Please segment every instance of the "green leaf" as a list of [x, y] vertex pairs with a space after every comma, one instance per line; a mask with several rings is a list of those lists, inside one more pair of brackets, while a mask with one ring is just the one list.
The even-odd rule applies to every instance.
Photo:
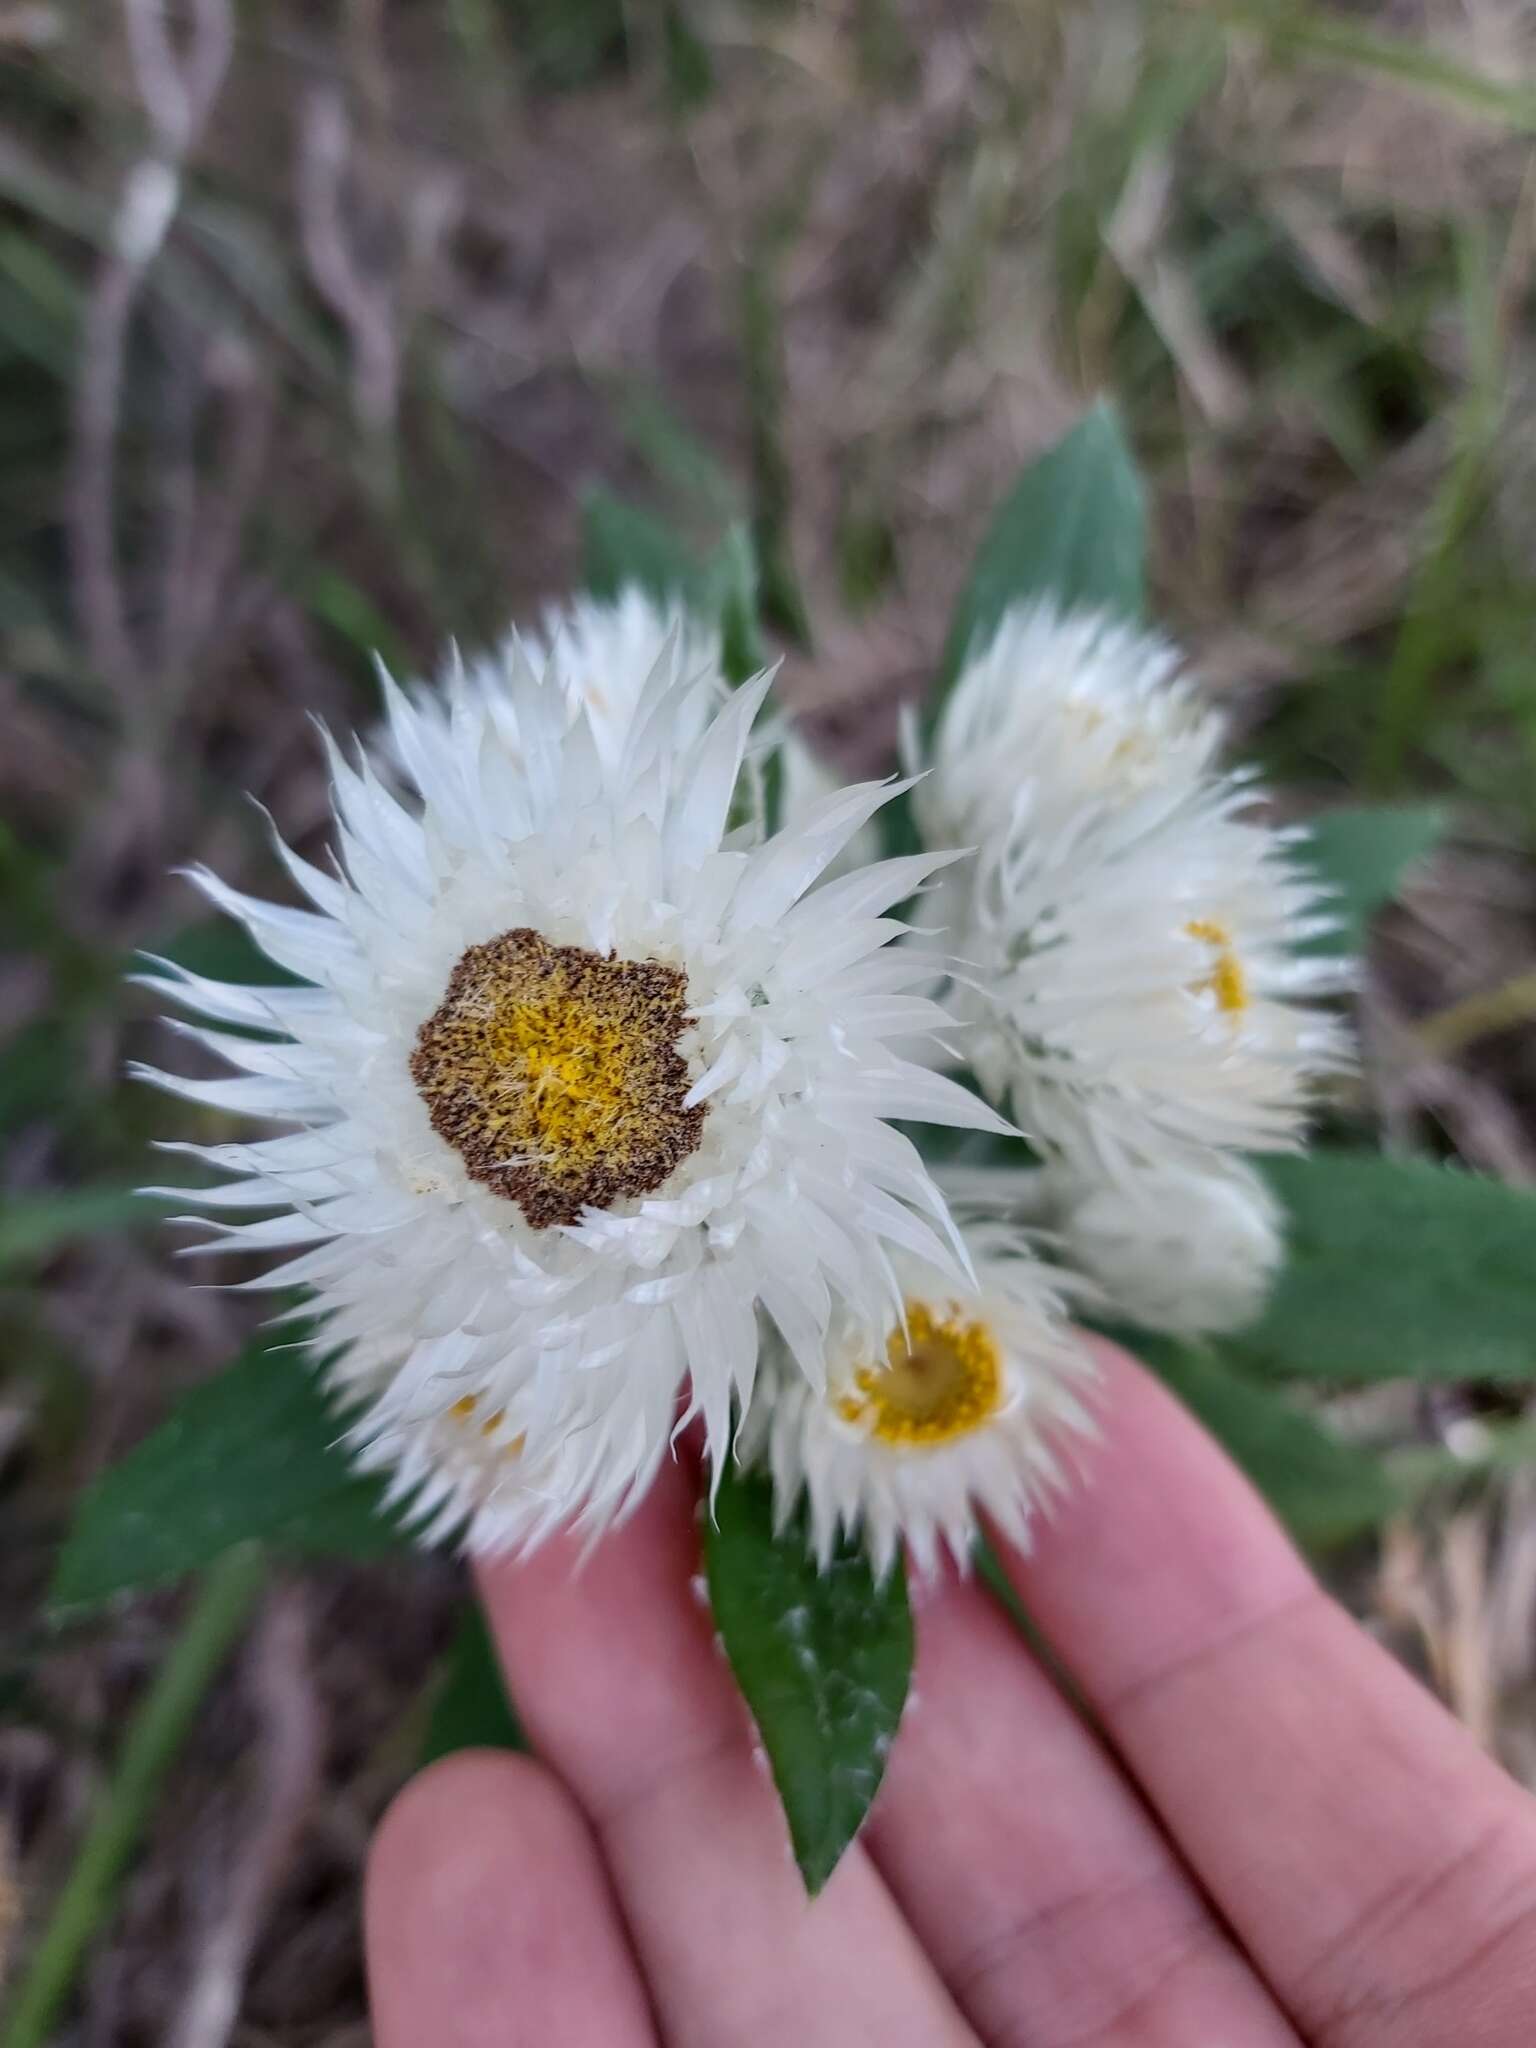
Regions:
[[759, 631], [757, 565], [749, 531], [739, 521], [728, 528], [717, 547], [702, 561], [671, 529], [650, 514], [598, 488], [588, 493], [584, 507], [584, 582], [594, 596], [611, 601], [627, 586], [638, 585], [663, 603], [678, 602], [720, 629], [724, 671], [731, 682], [740, 684], [767, 662]]
[[1333, 892], [1333, 907], [1343, 926], [1342, 934], [1311, 939], [1299, 950], [1307, 952], [1360, 949], [1372, 916], [1398, 894], [1409, 868], [1432, 852], [1446, 832], [1449, 820], [1443, 805], [1340, 807], [1309, 822], [1307, 844], [1297, 850]]
[[857, 1831], [877, 1790], [906, 1697], [913, 1653], [913, 1633], [904, 1580], [899, 1568], [878, 1586], [861, 1551], [841, 1551], [825, 1573], [818, 1573], [798, 1521], [780, 1538], [774, 1536], [771, 1492], [765, 1480], [732, 1471], [721, 1486], [706, 1544], [707, 1581], [717, 1628], [770, 1760], [800, 1870], [809, 1893], [819, 1892]]
[[757, 564], [751, 536], [745, 524], [733, 523], [704, 567], [704, 605], [720, 625], [722, 665], [729, 682], [739, 685], [761, 670], [769, 661], [760, 631]]
[[1227, 1366], [1215, 1356], [1168, 1342], [1135, 1338], [1136, 1349], [1252, 1479], [1301, 1543], [1318, 1549], [1348, 1541], [1377, 1526], [1401, 1504], [1402, 1496], [1382, 1462], [1370, 1450], [1345, 1442], [1320, 1423]]
[[692, 111], [707, 101], [713, 89], [713, 71], [708, 48], [677, 0], [666, 7], [663, 19], [663, 53], [669, 99], [680, 112]]
[[1289, 1213], [1289, 1256], [1261, 1319], [1231, 1341], [1235, 1355], [1266, 1373], [1351, 1384], [1402, 1377], [1441, 1382], [1478, 1379], [1536, 1381], [1536, 1195], [1449, 1166], [1343, 1151], [1264, 1161], [1262, 1170]]
[[445, 1659], [442, 1685], [434, 1703], [422, 1754], [423, 1765], [455, 1751], [472, 1748], [495, 1748], [525, 1752], [529, 1747], [508, 1696], [492, 1640], [479, 1607], [471, 1604], [465, 1611]]
[[401, 1536], [384, 1508], [381, 1484], [354, 1476], [336, 1442], [341, 1429], [291, 1335], [254, 1345], [219, 1376], [181, 1399], [168, 1420], [86, 1491], [59, 1561], [49, 1601], [57, 1612], [87, 1608], [125, 1590], [169, 1583], [242, 1541], [260, 1540], [303, 1554], [378, 1555], [397, 1546]]
[[0, 1271], [50, 1258], [74, 1239], [150, 1226], [164, 1213], [162, 1204], [126, 1188], [108, 1186], [8, 1195], [0, 1206]]
[[587, 492], [583, 506], [584, 583], [595, 597], [612, 600], [628, 585], [637, 584], [658, 599], [698, 603], [702, 578], [700, 568], [691, 550], [663, 523], [645, 511], [618, 498], [600, 486]]
[[189, 971], [210, 978], [251, 986], [299, 986], [302, 979], [269, 958], [257, 945], [244, 927], [231, 918], [215, 916], [184, 926], [161, 944], [148, 946], [145, 952], [171, 961]]
[[939, 696], [952, 684], [974, 643], [985, 643], [1010, 605], [1022, 600], [1053, 597], [1062, 607], [1095, 606], [1137, 619], [1144, 597], [1145, 512], [1143, 487], [1114, 410], [1102, 401], [1066, 436], [1026, 468], [992, 520], [952, 623], [941, 673]]

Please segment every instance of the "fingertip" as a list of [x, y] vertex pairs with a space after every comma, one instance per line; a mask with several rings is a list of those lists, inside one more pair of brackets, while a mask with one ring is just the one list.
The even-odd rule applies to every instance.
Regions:
[[533, 1760], [493, 1751], [465, 1751], [432, 1765], [398, 1793], [375, 1834], [365, 1876], [364, 1907], [371, 1997], [378, 2048], [418, 2048], [427, 2039], [446, 2048], [493, 2040], [507, 2043], [561, 2041], [643, 2048], [651, 2039], [643, 1995], [588, 1828], [576, 1804], [554, 1776]]

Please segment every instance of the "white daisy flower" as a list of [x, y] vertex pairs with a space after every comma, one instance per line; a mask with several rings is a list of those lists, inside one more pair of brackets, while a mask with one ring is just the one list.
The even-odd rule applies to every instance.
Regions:
[[946, 860], [942, 854], [886, 863], [803, 895], [892, 790], [868, 784], [827, 797], [792, 831], [751, 847], [722, 847], [744, 751], [768, 678], [718, 704], [710, 678], [693, 679], [675, 636], [644, 681], [618, 744], [514, 648], [505, 679], [519, 757], [499, 744], [496, 712], [463, 681], [449, 690], [446, 716], [387, 687], [392, 743], [419, 801], [331, 751], [341, 873], [332, 876], [279, 849], [314, 910], [281, 908], [196, 877], [304, 987], [238, 989], [165, 965], [155, 986], [205, 1019], [274, 1034], [262, 1039], [182, 1026], [236, 1069], [237, 1079], [191, 1080], [140, 1070], [193, 1103], [298, 1127], [247, 1143], [180, 1148], [243, 1177], [195, 1197], [215, 1214], [216, 1247], [295, 1253], [255, 1286], [311, 1288], [329, 1346], [344, 1347], [332, 1381], [370, 1403], [359, 1429], [403, 1469], [431, 1471], [445, 1419], [473, 1414], [520, 1481], [486, 1492], [483, 1458], [442, 1478], [427, 1506], [467, 1518], [473, 1548], [530, 1543], [577, 1511], [594, 1527], [636, 1499], [667, 1450], [684, 1381], [716, 1458], [728, 1448], [732, 1403], [751, 1394], [761, 1306], [807, 1374], [818, 1379], [834, 1312], [875, 1327], [890, 1313], [889, 1247], [913, 1250], [964, 1278], [946, 1207], [912, 1146], [885, 1119], [998, 1123], [965, 1092], [897, 1056], [890, 1042], [941, 1027], [944, 1015], [919, 993], [921, 959], [886, 944], [902, 927], [884, 914]]
[[1007, 825], [984, 837], [973, 863], [940, 876], [926, 912], [955, 964], [950, 1010], [968, 1027], [959, 1041], [989, 1099], [1008, 1106], [1031, 1143], [1092, 1161], [1110, 1178], [1189, 1147], [1258, 1151], [1298, 1144], [1317, 1079], [1349, 1064], [1341, 1021], [1313, 1005], [1348, 982], [1342, 961], [1297, 952], [1299, 943], [1334, 927], [1321, 907], [1319, 885], [1291, 858], [1295, 835], [1253, 817], [1254, 794], [1241, 780], [1209, 778], [1193, 786], [1152, 787], [1129, 801], [1062, 812], [1053, 793], [1022, 784]]
[[914, 792], [914, 807], [927, 844], [971, 843], [1008, 824], [1021, 788], [1028, 787], [1035, 816], [1043, 823], [1071, 816], [1083, 803], [1119, 805], [1152, 788], [1191, 787], [1211, 768], [1223, 737], [1221, 719], [1190, 684], [1180, 651], [1166, 639], [1092, 610], [1061, 611], [1049, 600], [1015, 605], [1006, 612], [989, 641], [967, 660], [941, 711], [931, 746], [931, 771]]
[[965, 1570], [979, 1517], [984, 1514], [1017, 1546], [1027, 1545], [1033, 1514], [1065, 1483], [1060, 1440], [1093, 1430], [1087, 1402], [1094, 1376], [1091, 1355], [1067, 1327], [1051, 1271], [1003, 1227], [977, 1225], [967, 1232], [980, 1288], [960, 1289], [920, 1258], [898, 1258], [904, 1305], [872, 1345], [867, 1332], [842, 1328], [831, 1343], [824, 1388], [783, 1367], [765, 1376], [742, 1432], [742, 1456], [751, 1463], [765, 1458], [773, 1483], [776, 1519], [782, 1530], [805, 1496], [810, 1548], [825, 1569], [840, 1538], [861, 1533], [877, 1576], [886, 1575], [904, 1543], [919, 1574], [935, 1572], [945, 1550]]
[[1238, 1158], [1192, 1158], [1134, 1168], [1113, 1181], [1097, 1180], [1069, 1169], [1047, 1168], [1043, 1175], [1049, 1215], [1065, 1262], [1094, 1283], [1108, 1312], [1148, 1329], [1192, 1337], [1242, 1328], [1258, 1315], [1283, 1258], [1282, 1216], [1278, 1203], [1253, 1169]]

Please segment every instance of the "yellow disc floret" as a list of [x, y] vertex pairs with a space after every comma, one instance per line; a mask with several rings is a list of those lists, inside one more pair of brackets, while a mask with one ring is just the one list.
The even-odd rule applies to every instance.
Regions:
[[997, 1411], [1003, 1401], [1004, 1379], [998, 1345], [984, 1322], [965, 1320], [954, 1303], [943, 1317], [925, 1303], [908, 1302], [905, 1331], [894, 1329], [887, 1341], [887, 1364], [861, 1366], [854, 1375], [854, 1391], [837, 1402], [840, 1417], [883, 1443], [909, 1448], [932, 1447], [968, 1434], [983, 1426]]
[[1239, 1016], [1248, 1008], [1251, 1000], [1247, 976], [1235, 949], [1230, 931], [1219, 921], [1204, 918], [1187, 921], [1183, 930], [1190, 937], [1202, 942], [1212, 950], [1213, 960], [1208, 972], [1192, 984], [1192, 994], [1213, 994], [1218, 1009], [1225, 1015]]
[[685, 1104], [692, 1077], [677, 1042], [691, 1023], [683, 971], [656, 960], [624, 960], [576, 946], [554, 946], [530, 928], [518, 928], [468, 950], [454, 968], [443, 1003], [421, 1028], [409, 1067], [436, 1131], [458, 1151], [473, 1179], [516, 1202], [534, 1227], [574, 1222], [583, 1210], [655, 1190], [698, 1145], [706, 1109]]

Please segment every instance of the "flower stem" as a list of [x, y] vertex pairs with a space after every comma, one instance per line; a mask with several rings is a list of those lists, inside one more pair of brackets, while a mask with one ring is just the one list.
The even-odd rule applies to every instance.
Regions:
[[216, 1674], [241, 1631], [266, 1581], [266, 1559], [256, 1546], [241, 1546], [226, 1553], [209, 1568], [176, 1640], [131, 1721], [114, 1774], [100, 1794], [72, 1868], [32, 1954], [0, 2040], [0, 2048], [42, 2048], [73, 1985], [87, 1949], [111, 1909], [121, 1872], [153, 1805], [156, 1794]]

